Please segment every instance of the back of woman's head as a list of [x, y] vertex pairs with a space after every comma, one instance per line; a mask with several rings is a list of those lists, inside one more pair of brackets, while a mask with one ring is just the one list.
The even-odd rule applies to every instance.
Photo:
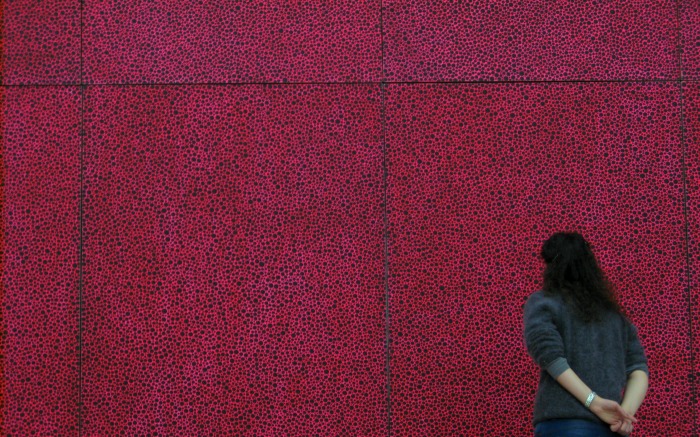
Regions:
[[548, 240], [544, 242], [540, 254], [546, 265], [543, 276], [543, 293], [551, 295], [560, 295], [579, 317], [585, 321], [591, 321], [600, 320], [604, 312], [613, 311], [624, 315], [623, 310], [617, 301], [614, 288], [598, 264], [589, 244], [582, 235], [576, 232], [560, 232], [552, 235]]

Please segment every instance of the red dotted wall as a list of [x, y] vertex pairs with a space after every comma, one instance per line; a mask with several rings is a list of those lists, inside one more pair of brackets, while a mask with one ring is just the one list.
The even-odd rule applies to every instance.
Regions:
[[636, 325], [649, 359], [650, 385], [634, 434], [640, 436], [697, 436], [698, 424], [700, 225], [700, 5], [697, 1], [481, 2], [371, 0], [358, 2], [111, 0], [6, 0], [1, 3], [0, 110], [1, 301], [0, 432], [9, 436], [532, 436], [532, 411], [539, 370], [523, 347], [521, 314], [526, 297], [541, 288], [540, 245], [554, 232], [573, 229], [585, 235]]

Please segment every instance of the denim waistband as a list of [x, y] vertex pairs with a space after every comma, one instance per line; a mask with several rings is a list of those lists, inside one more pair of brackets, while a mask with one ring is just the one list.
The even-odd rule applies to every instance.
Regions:
[[609, 429], [609, 426], [604, 424], [582, 419], [558, 419], [539, 422], [535, 427], [535, 437], [620, 437], [620, 434], [614, 432]]

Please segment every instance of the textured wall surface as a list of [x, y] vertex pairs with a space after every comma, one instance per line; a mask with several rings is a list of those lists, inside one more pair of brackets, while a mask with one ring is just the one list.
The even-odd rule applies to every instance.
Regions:
[[455, 436], [530, 435], [538, 368], [523, 348], [521, 310], [528, 295], [541, 288], [540, 244], [554, 232], [575, 229], [586, 236], [638, 328], [651, 370], [649, 395], [637, 414], [636, 436], [697, 436], [700, 300], [700, 7], [698, 0], [658, 1], [337, 1], [5, 0], [1, 3], [0, 120], [1, 291], [0, 432], [14, 436]]

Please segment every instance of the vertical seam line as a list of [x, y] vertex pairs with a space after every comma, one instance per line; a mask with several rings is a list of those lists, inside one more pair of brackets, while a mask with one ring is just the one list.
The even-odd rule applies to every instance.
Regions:
[[383, 226], [384, 260], [385, 311], [385, 353], [386, 357], [385, 370], [387, 377], [386, 388], [387, 396], [386, 400], [387, 408], [387, 436], [391, 437], [392, 433], [391, 390], [391, 365], [390, 312], [389, 275], [388, 250], [388, 228], [387, 205], [387, 176], [388, 172], [386, 160], [386, 150], [387, 146], [386, 141], [385, 126], [386, 122], [385, 117], [385, 95], [386, 81], [385, 69], [383, 13], [384, 9], [383, 1], [380, 0], [380, 33], [381, 55], [381, 71], [380, 84], [382, 141], [383, 176]]
[[82, 427], [83, 405], [82, 395], [83, 391], [82, 368], [82, 353], [83, 349], [82, 338], [83, 300], [83, 192], [83, 155], [85, 139], [85, 97], [86, 89], [85, 85], [81, 85], [80, 90], [81, 99], [80, 138], [79, 163], [80, 168], [79, 172], [80, 176], [79, 213], [79, 257], [78, 261], [79, 269], [79, 306], [78, 310], [79, 326], [79, 346], [78, 350], [79, 370], [79, 386], [78, 417], [78, 436], [82, 436]]
[[678, 86], [680, 98], [680, 127], [682, 156], [683, 203], [685, 230], [686, 264], [686, 288], [688, 308], [690, 367], [689, 371], [691, 384], [690, 388], [692, 419], [692, 429], [691, 433], [694, 437], [698, 435], [697, 424], [697, 412], [695, 406], [697, 395], [697, 391], [695, 373], [695, 362], [693, 328], [693, 305], [692, 292], [690, 248], [688, 202], [687, 179], [686, 152], [685, 127], [684, 102], [683, 57], [684, 45], [682, 27], [682, 16], [681, 12], [682, 4], [682, 0], [676, 0], [677, 30], [676, 50], [678, 59]]

